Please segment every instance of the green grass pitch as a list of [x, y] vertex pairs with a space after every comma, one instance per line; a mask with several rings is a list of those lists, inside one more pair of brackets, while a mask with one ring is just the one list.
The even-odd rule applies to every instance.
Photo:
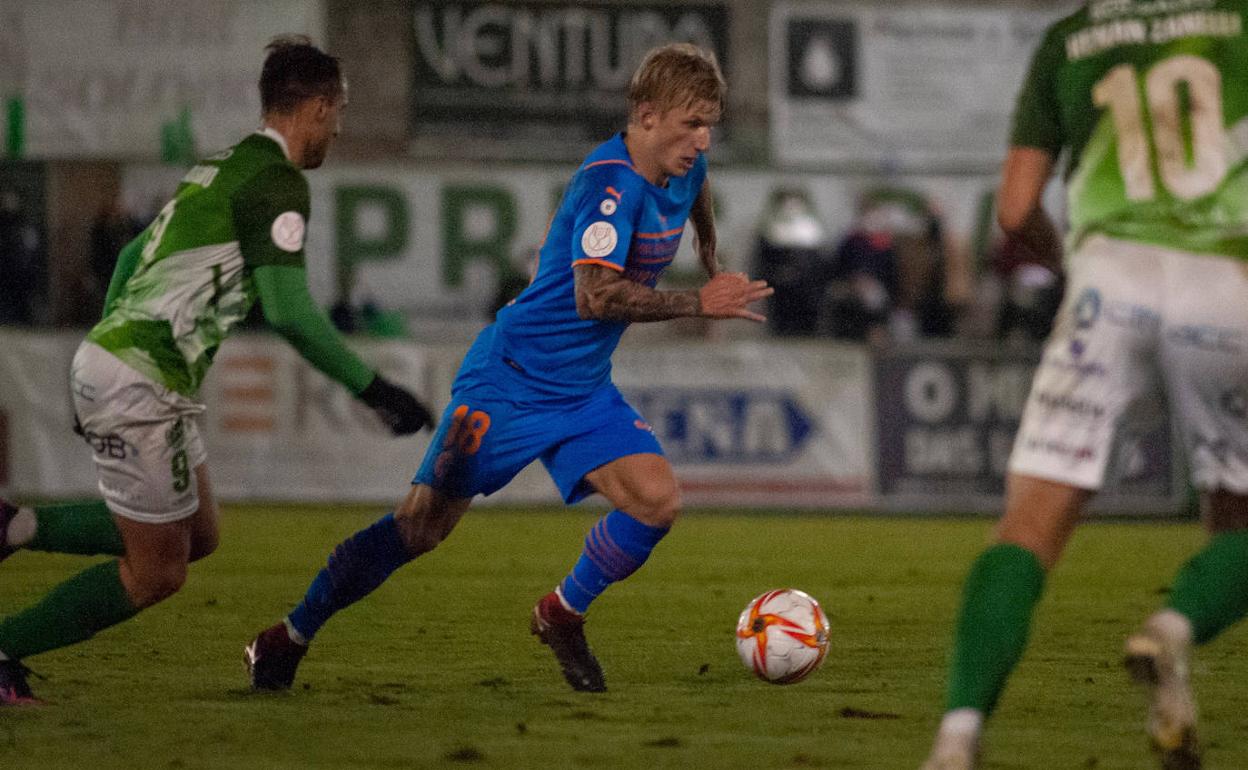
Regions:
[[[192, 571], [187, 587], [173, 599], [86, 644], [29, 660], [46, 679], [32, 682], [51, 706], [0, 711], [0, 768], [110, 768], [916, 768], [924, 757], [941, 709], [948, 642], [962, 578], [992, 526], [986, 519], [830, 517], [754, 512], [688, 514], [637, 576], [613, 588], [596, 604], [587, 629], [611, 687], [605, 695], [578, 694], [565, 687], [549, 653], [528, 634], [528, 610], [569, 568], [597, 511], [474, 510], [440, 549], [402, 570], [374, 595], [334, 619], [321, 633], [289, 694], [252, 694], [246, 689], [240, 651], [253, 634], [287, 612], [332, 546], [379, 513], [363, 508], [226, 506], [222, 548]], [[1083, 527], [1053, 578], [1036, 617], [1030, 648], [1007, 691], [985, 747], [985, 768], [1152, 768], [1142, 731], [1144, 702], [1117, 667], [1122, 639], [1161, 599], [1173, 571], [1204, 539], [1196, 524], [1096, 523]], [[807, 682], [779, 688], [753, 679], [736, 658], [732, 629], [745, 602], [767, 588], [797, 586], [820, 598], [831, 619], [832, 648], [824, 667]], [[1242, 627], [1200, 651], [1194, 669], [1210, 768], [1248, 768], [1248, 666]], [[18, 608], [89, 560], [21, 553], [0, 566], [0, 613]]]

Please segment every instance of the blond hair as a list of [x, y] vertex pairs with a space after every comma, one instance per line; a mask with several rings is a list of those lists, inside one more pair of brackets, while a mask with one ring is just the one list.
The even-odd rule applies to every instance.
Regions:
[[709, 102], [722, 110], [726, 85], [714, 53], [689, 43], [673, 43], [652, 49], [645, 56], [632, 77], [628, 91], [630, 118], [634, 116], [641, 103], [649, 102], [662, 112], [677, 107], [687, 107], [699, 102]]

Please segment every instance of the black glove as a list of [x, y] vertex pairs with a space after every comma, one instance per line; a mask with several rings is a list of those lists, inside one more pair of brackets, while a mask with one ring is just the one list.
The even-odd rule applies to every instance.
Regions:
[[374, 379], [357, 397], [372, 409], [395, 435], [406, 435], [415, 433], [426, 426], [433, 427], [435, 419], [423, 403], [406, 390], [387, 381], [378, 374]]

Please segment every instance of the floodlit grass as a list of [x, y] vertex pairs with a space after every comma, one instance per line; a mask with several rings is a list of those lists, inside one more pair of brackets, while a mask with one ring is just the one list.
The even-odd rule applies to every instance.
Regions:
[[[569, 567], [596, 512], [483, 510], [471, 513], [442, 548], [399, 572], [378, 592], [329, 623], [305, 661], [293, 693], [256, 695], [247, 691], [241, 660], [242, 645], [289, 609], [333, 545], [379, 513], [358, 508], [228, 506], [222, 548], [193, 572], [182, 594], [90, 642], [27, 661], [48, 679], [32, 683], [51, 706], [0, 711], [0, 768], [433, 768], [916, 768], [925, 754], [941, 708], [947, 648], [962, 577], [987, 536], [989, 521], [800, 516], [765, 513], [688, 514], [640, 573], [607, 593], [590, 614], [589, 637], [604, 666], [611, 691], [601, 695], [573, 693], [563, 684], [550, 654], [527, 633], [529, 608]], [[1175, 568], [1204, 540], [1195, 524], [1102, 524], [1084, 526], [1048, 587], [1027, 653], [991, 726], [985, 750], [985, 768], [1145, 768], [1153, 766], [1142, 734], [1143, 702], [1117, 667], [1122, 637], [1158, 603]], [[832, 621], [832, 650], [823, 669], [806, 682], [783, 688], [753, 680], [736, 658], [732, 629], [744, 602], [767, 588], [797, 586], [820, 598]], [[1248, 661], [1242, 628], [1200, 651], [1195, 667], [1210, 768], [1248, 768]], [[22, 553], [0, 566], [0, 611], [11, 612], [89, 560]]]

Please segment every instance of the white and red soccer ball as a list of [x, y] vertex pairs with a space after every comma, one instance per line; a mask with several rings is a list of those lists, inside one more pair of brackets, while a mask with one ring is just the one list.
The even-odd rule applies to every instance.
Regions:
[[828, 652], [828, 619], [816, 599], [797, 589], [779, 589], [766, 592], [752, 600], [742, 612], [737, 623], [736, 636], [737, 649], [743, 663], [761, 679], [776, 684], [789, 684], [803, 680], [819, 668]]

